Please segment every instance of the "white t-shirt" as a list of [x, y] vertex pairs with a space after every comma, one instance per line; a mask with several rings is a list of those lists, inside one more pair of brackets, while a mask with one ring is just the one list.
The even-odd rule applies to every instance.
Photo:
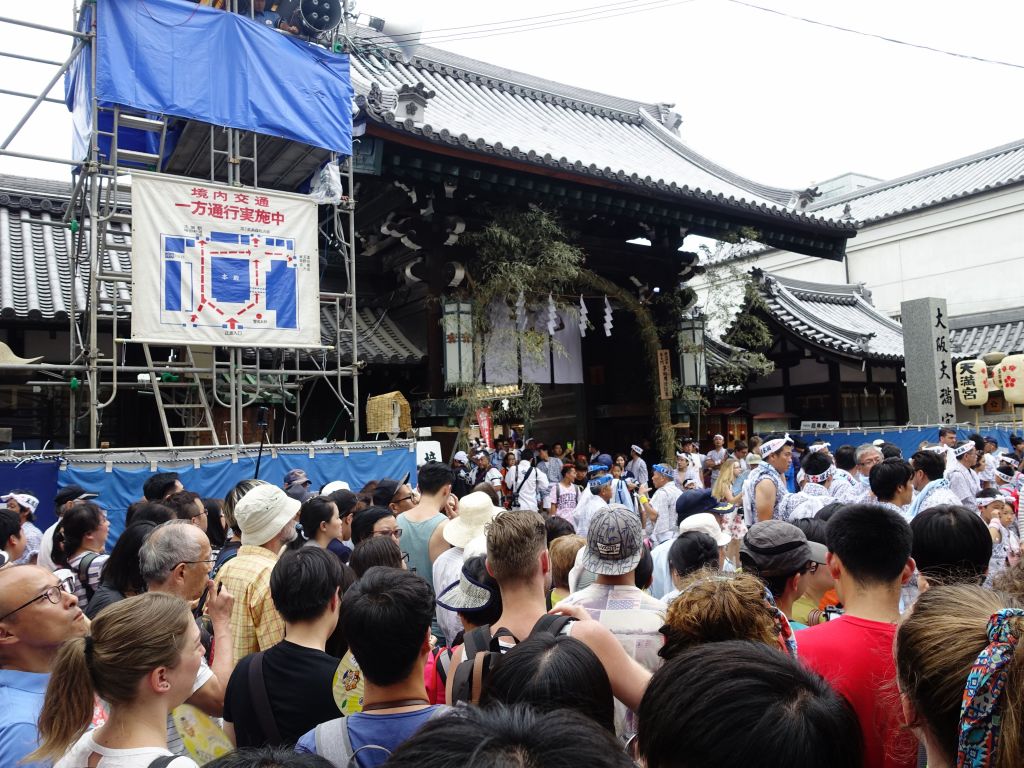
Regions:
[[[172, 716], [168, 713], [167, 726], [167, 734], [168, 750], [173, 754], [182, 755], [187, 754], [183, 739], [179, 733], [177, 728], [174, 724]], [[213, 676], [212, 671], [205, 659], [201, 658], [199, 666], [192, 690], [193, 694], [205, 685]]]
[[37, 558], [37, 564], [52, 571], [56, 571], [59, 567], [52, 561], [53, 537], [58, 523], [54, 522], [49, 528], [44, 531], [40, 545]]
[[[54, 768], [83, 768], [89, 764], [90, 755], [95, 752], [101, 756], [96, 768], [147, 768], [153, 760], [159, 757], [173, 755], [167, 749], [155, 747], [146, 747], [130, 749], [110, 749], [96, 744], [93, 738], [93, 731], [87, 731], [54, 766]], [[169, 768], [199, 768], [191, 758], [179, 756], [169, 763]]]

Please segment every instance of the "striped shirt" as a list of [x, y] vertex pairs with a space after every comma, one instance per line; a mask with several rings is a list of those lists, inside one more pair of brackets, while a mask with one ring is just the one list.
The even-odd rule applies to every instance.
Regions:
[[[84, 611], [88, 604], [88, 594], [85, 584], [79, 579], [79, 564], [88, 554], [97, 554], [88, 551], [84, 551], [68, 561], [68, 568], [74, 580], [74, 593], [78, 600], [79, 607]], [[108, 554], [98, 554], [89, 564], [86, 579], [92, 591], [99, 589], [102, 570], [109, 558]]]
[[235, 598], [230, 622], [232, 634], [234, 658], [239, 660], [252, 653], [268, 649], [283, 639], [285, 631], [284, 621], [274, 606], [270, 591], [270, 574], [278, 559], [278, 555], [258, 545], [242, 545], [234, 558], [225, 562], [218, 572], [215, 580], [218, 585], [223, 584]]

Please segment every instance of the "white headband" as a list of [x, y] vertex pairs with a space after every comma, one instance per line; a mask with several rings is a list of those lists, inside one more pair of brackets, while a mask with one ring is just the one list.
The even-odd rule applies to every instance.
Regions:
[[1010, 482], [1013, 478], [1012, 474], [1002, 472], [998, 469], [994, 470], [996, 476], [1006, 482]]
[[1015, 458], [1010, 456], [1010, 454], [1004, 454], [999, 458], [1002, 462], [1010, 465], [1015, 469], [1019, 468], [1020, 462], [1019, 460]]
[[938, 444], [928, 447], [926, 450], [940, 455], [945, 453], [950, 450], [949, 446], [942, 444]]
[[785, 445], [794, 443], [793, 439], [787, 433], [783, 437], [767, 441], [760, 446], [759, 450], [762, 457], [766, 457], [782, 449]]
[[962, 445], [952, 449], [954, 456], [958, 458], [966, 454], [971, 450], [976, 448], [975, 444], [971, 441], [967, 441]]
[[631, 451], [635, 452], [639, 456], [643, 454], [643, 449], [635, 444], [630, 446], [631, 450]]
[[825, 471], [818, 475], [805, 474], [805, 478], [809, 483], [822, 484], [834, 475], [834, 465], [830, 465]]
[[979, 508], [986, 507], [995, 502], [1003, 502], [1004, 499], [997, 497], [975, 497], [975, 501]]
[[830, 448], [830, 443], [824, 442], [826, 443], [814, 444], [808, 447], [808, 451], [812, 453], [816, 453], [822, 451], [824, 451]]

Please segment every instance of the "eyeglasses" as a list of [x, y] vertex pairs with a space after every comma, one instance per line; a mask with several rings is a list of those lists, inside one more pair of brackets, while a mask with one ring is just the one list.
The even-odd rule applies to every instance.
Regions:
[[403, 532], [401, 528], [389, 529], [391, 530], [377, 531], [373, 532], [373, 537], [384, 536], [392, 536], [396, 539], [400, 539]]
[[407, 565], [408, 565], [410, 560], [409, 553], [407, 552], [403, 552], [401, 556], [401, 560]]
[[412, 500], [416, 500], [417, 497], [413, 492], [408, 495], [400, 498], [393, 499], [392, 503], [396, 504], [400, 504], [406, 501]]
[[211, 558], [206, 560], [194, 561], [180, 561], [176, 564], [183, 564], [187, 565], [192, 564], [206, 564], [211, 565], [216, 563], [216, 558]]
[[64, 593], [72, 594], [74, 591], [74, 581], [73, 577], [67, 577], [56, 584], [48, 588], [41, 594], [33, 598], [22, 605], [1, 617], [0, 622], [38, 601], [44, 598], [54, 605], [60, 605]]
[[817, 572], [817, 571], [822, 564], [815, 561], [809, 561], [807, 568], [807, 572], [812, 574]]

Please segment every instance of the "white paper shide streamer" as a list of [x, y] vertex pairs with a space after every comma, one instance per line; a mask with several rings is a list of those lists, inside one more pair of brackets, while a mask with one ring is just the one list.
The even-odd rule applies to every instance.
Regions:
[[548, 318], [547, 327], [549, 335], [554, 335], [557, 329], [557, 325], [558, 317], [555, 303], [552, 294], [549, 293], [548, 302]]
[[585, 337], [588, 324], [588, 311], [582, 294], [581, 293], [579, 303], [579, 329], [581, 337]]
[[612, 313], [612, 309], [608, 297], [604, 296], [604, 329], [606, 337], [610, 337], [613, 328]]
[[521, 332], [525, 331], [527, 326], [526, 303], [523, 291], [521, 290], [518, 295], [515, 305], [516, 311], [516, 324], [519, 331]]

